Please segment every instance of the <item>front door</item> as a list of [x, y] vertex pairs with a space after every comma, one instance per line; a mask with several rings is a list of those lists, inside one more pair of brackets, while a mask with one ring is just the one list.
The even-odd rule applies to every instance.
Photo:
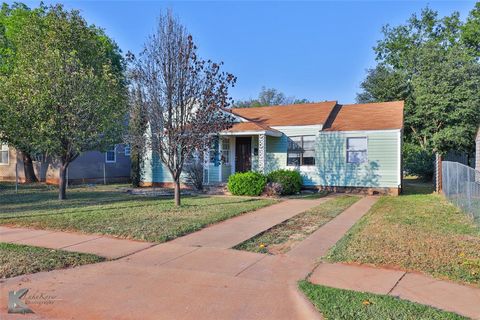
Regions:
[[245, 172], [251, 170], [251, 137], [236, 137], [236, 153], [235, 172]]

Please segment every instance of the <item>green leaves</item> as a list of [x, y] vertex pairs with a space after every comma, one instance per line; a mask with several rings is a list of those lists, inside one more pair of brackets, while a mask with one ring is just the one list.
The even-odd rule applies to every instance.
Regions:
[[49, 154], [61, 162], [63, 169], [83, 151], [104, 149], [113, 144], [120, 142], [125, 125], [127, 109], [127, 94], [123, 60], [117, 45], [105, 35], [103, 31], [93, 26], [89, 26], [77, 11], [66, 11], [59, 5], [31, 10], [24, 6], [13, 5], [12, 7], [4, 6], [0, 12], [0, 109], [2, 115], [0, 122], [0, 133], [3, 139], [18, 149], [29, 153], [40, 152]]
[[0, 129], [11, 141], [14, 145], [22, 145], [31, 150], [40, 150], [65, 159], [73, 158], [82, 151], [94, 149], [101, 149], [119, 140], [126, 112], [126, 93], [123, 60], [116, 44], [100, 30], [87, 24], [77, 11], [65, 11], [61, 5], [44, 8], [33, 11], [23, 7], [2, 10], [1, 22], [11, 48], [15, 51], [9, 75], [4, 73], [0, 90], [0, 103], [4, 109], [6, 117], [4, 125]]
[[393, 27], [387, 26], [383, 28], [384, 37], [374, 49], [377, 55], [378, 64], [376, 68], [369, 70], [366, 78], [361, 85], [362, 91], [356, 98], [361, 102], [405, 100], [405, 135], [407, 142], [419, 145], [424, 151], [445, 153], [451, 150], [463, 152], [473, 152], [474, 136], [480, 122], [480, 67], [478, 50], [475, 51], [480, 40], [480, 7], [478, 3], [465, 24], [461, 21], [457, 12], [442, 18], [438, 17], [438, 13], [428, 8], [423, 10], [419, 16], [414, 14], [404, 25]]

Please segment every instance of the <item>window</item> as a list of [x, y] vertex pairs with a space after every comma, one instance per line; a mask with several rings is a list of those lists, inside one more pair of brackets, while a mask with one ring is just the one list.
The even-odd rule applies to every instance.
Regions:
[[0, 144], [0, 165], [8, 165], [9, 163], [9, 150], [8, 145], [4, 144]]
[[291, 137], [289, 138], [287, 154], [287, 166], [308, 166], [315, 165], [315, 136], [299, 136], [297, 137]]
[[230, 140], [228, 139], [224, 139], [223, 138], [222, 143], [221, 160], [222, 164], [229, 165], [230, 161]]
[[219, 144], [218, 138], [216, 138], [211, 141], [211, 144], [208, 152], [209, 156], [209, 163], [214, 165], [217, 166], [219, 165], [219, 152], [218, 147], [219, 149]]
[[366, 162], [368, 157], [367, 154], [367, 137], [357, 137], [355, 138], [347, 138], [347, 163], [360, 164]]
[[124, 155], [128, 157], [130, 157], [131, 153], [131, 149], [130, 145], [125, 145], [124, 151]]
[[106, 163], [115, 163], [116, 161], [116, 147], [115, 145], [112, 149], [108, 150], [107, 149], [106, 156]]

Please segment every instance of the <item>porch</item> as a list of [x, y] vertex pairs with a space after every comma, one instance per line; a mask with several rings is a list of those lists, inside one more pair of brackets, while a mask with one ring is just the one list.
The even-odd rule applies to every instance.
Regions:
[[224, 183], [228, 181], [229, 176], [237, 172], [257, 171], [264, 173], [266, 168], [267, 136], [280, 138], [282, 135], [279, 131], [263, 130], [261, 131], [247, 131], [233, 132], [229, 131], [220, 133], [219, 137], [207, 154], [204, 170], [204, 184], [208, 185], [212, 185]]

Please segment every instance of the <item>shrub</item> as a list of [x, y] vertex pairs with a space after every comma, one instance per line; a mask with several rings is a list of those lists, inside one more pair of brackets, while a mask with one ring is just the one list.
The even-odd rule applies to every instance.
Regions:
[[237, 173], [229, 177], [228, 184], [228, 190], [234, 195], [243, 195], [256, 196], [260, 195], [263, 191], [267, 182], [267, 178], [263, 175], [259, 173], [255, 172], [246, 172], [244, 173]]
[[283, 188], [281, 184], [276, 182], [268, 182], [266, 185], [265, 190], [265, 194], [268, 196], [278, 196], [282, 194]]
[[194, 158], [189, 162], [185, 164], [185, 169], [184, 171], [186, 175], [186, 183], [193, 186], [196, 190], [203, 190], [203, 176], [204, 172], [203, 161], [198, 157]]
[[404, 171], [409, 175], [414, 175], [419, 177], [429, 182], [432, 178], [434, 173], [434, 163], [435, 159], [434, 154], [421, 148], [420, 146], [409, 143], [405, 143], [403, 146], [403, 157]]
[[280, 169], [281, 170], [276, 170], [269, 173], [267, 177], [269, 182], [273, 182], [278, 183], [282, 185], [282, 195], [289, 195], [299, 193], [301, 189], [302, 183], [302, 179], [300, 173], [297, 171], [288, 170]]

